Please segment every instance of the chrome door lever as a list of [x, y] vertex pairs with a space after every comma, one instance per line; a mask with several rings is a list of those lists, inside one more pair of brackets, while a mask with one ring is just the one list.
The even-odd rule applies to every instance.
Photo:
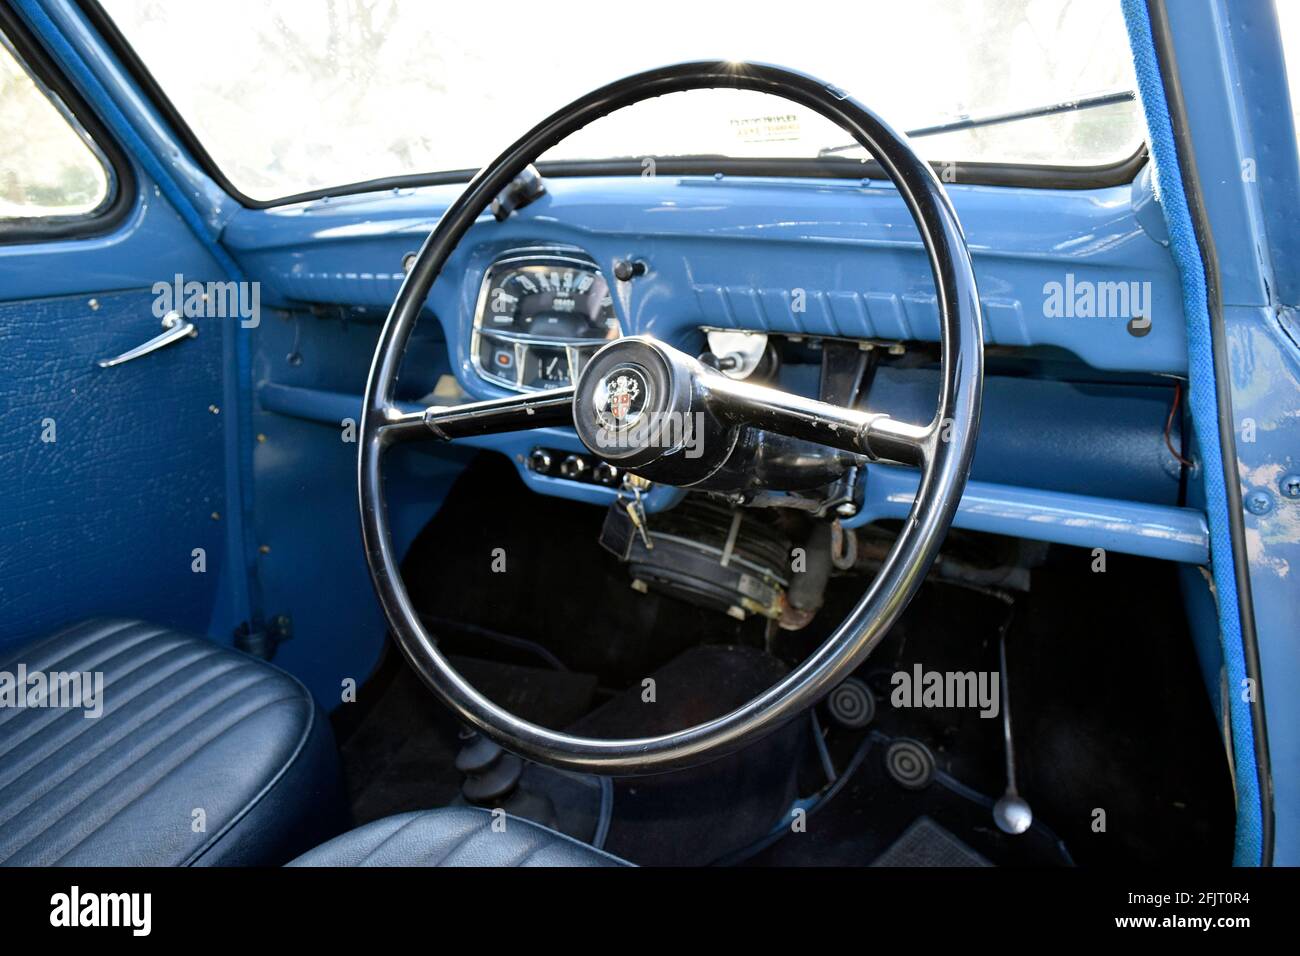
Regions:
[[97, 365], [103, 369], [119, 365], [141, 357], [187, 337], [195, 337], [199, 334], [196, 325], [182, 318], [176, 311], [169, 311], [162, 319], [163, 332], [142, 344], [110, 359], [98, 360]]

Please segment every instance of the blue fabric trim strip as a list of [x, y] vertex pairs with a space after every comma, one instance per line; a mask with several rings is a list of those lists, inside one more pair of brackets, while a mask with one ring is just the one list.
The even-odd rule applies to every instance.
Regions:
[[1171, 250], [1179, 270], [1187, 329], [1189, 368], [1188, 406], [1201, 456], [1211, 550], [1211, 563], [1218, 603], [1220, 634], [1229, 687], [1230, 721], [1235, 768], [1237, 819], [1234, 865], [1258, 866], [1262, 859], [1262, 811], [1255, 754], [1253, 721], [1249, 703], [1243, 699], [1246, 675], [1220, 437], [1206, 275], [1182, 179], [1177, 148], [1152, 33], [1149, 12], [1144, 0], [1121, 0], [1133, 53], [1140, 96], [1146, 115], [1159, 197], [1168, 228]]

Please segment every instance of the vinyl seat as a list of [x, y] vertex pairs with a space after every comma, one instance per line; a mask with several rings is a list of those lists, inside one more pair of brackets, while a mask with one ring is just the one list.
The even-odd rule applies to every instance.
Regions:
[[290, 866], [306, 867], [363, 866], [430, 867], [609, 867], [629, 865], [614, 856], [532, 822], [473, 807], [450, 807], [395, 815], [368, 824], [336, 838], [296, 859]]
[[0, 862], [6, 865], [149, 866], [202, 865], [278, 865], [345, 828], [346, 814], [338, 756], [329, 724], [302, 684], [273, 666], [202, 638], [134, 620], [91, 620], [19, 649], [0, 652], [0, 678], [20, 673], [85, 672], [102, 674], [102, 712], [95, 716], [80, 708], [0, 706]]

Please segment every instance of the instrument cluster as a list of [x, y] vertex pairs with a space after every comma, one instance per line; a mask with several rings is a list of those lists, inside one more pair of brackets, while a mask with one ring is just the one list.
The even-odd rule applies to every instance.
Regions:
[[576, 250], [526, 249], [506, 253], [486, 270], [475, 310], [470, 356], [477, 373], [493, 383], [521, 391], [564, 387], [574, 382], [588, 358], [604, 344], [622, 335], [609, 286], [596, 264]]

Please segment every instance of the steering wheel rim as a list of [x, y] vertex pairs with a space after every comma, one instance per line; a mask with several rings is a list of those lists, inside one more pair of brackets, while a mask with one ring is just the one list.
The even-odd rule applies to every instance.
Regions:
[[[773, 731], [820, 700], [868, 656], [910, 602], [938, 552], [962, 494], [979, 425], [983, 378], [983, 324], [971, 259], [956, 215], [935, 173], [886, 122], [839, 89], [807, 75], [774, 65], [710, 61], [685, 63], [636, 74], [591, 92], [544, 120], [476, 175], [424, 242], [398, 293], [377, 344], [364, 398], [358, 461], [358, 487], [365, 555], [375, 589], [399, 647], [425, 683], [461, 719], [519, 756], [565, 770], [616, 775], [654, 773], [695, 765], [735, 751]], [[925, 457], [917, 496], [898, 538], [866, 592], [840, 626], [797, 668], [762, 694], [724, 716], [668, 734], [624, 740], [579, 737], [530, 723], [491, 702], [456, 672], [426, 632], [403, 584], [390, 535], [383, 489], [382, 454], [393, 439], [393, 426], [412, 417], [396, 408], [393, 391], [409, 337], [431, 287], [466, 232], [500, 192], [536, 158], [569, 135], [610, 112], [668, 93], [711, 88], [734, 88], [769, 93], [814, 109], [854, 137], [880, 164], [901, 195], [920, 232], [935, 282], [940, 320], [942, 373], [937, 413], [919, 440]]]

